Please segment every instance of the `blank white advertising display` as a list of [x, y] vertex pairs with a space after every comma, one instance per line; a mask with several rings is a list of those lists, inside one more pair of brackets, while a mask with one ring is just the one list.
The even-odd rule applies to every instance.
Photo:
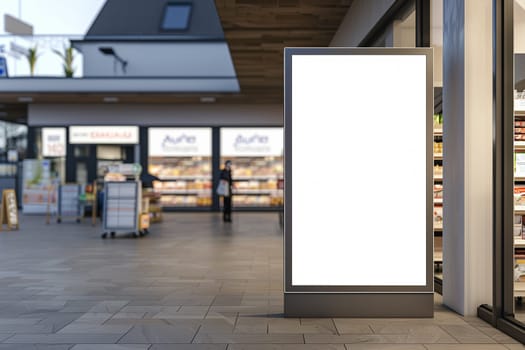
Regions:
[[427, 59], [425, 55], [348, 55], [344, 54], [328, 55], [303, 54], [292, 56], [292, 209], [292, 249], [291, 286], [425, 286], [427, 282], [427, 88]]

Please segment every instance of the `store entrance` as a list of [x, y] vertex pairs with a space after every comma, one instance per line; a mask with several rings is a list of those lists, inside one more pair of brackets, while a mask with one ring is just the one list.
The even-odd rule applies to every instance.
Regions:
[[92, 183], [96, 180], [102, 180], [107, 166], [116, 164], [131, 163], [135, 162], [135, 145], [74, 145], [74, 162], [73, 172], [74, 182], [82, 184]]

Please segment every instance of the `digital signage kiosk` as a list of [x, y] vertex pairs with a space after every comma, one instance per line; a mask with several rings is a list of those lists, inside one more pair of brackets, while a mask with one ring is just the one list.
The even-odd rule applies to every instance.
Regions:
[[[432, 85], [432, 49], [344, 48], [286, 48], [285, 53], [285, 233], [284, 237], [285, 315], [291, 317], [433, 317], [432, 166], [433, 162], [432, 135], [433, 94]], [[346, 174], [344, 181], [332, 181], [324, 169]]]

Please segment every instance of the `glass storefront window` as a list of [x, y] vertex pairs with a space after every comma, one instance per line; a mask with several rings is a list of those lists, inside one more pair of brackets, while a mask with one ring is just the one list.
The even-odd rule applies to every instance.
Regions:
[[149, 128], [148, 172], [159, 179], [153, 183], [155, 191], [161, 193], [161, 204], [168, 207], [212, 207], [212, 157], [211, 128]]
[[525, 231], [524, 227], [525, 209], [525, 36], [522, 31], [525, 29], [525, 2], [516, 0], [514, 2], [514, 87], [515, 91], [514, 96], [514, 224], [513, 228], [514, 242], [514, 270], [513, 274], [514, 278], [513, 302], [514, 308], [514, 315], [517, 321], [525, 322], [525, 306], [523, 302], [523, 297], [525, 297]]
[[[443, 0], [431, 0], [430, 19], [430, 43], [433, 50], [434, 70], [433, 68], [434, 88], [434, 118], [433, 122], [434, 132], [434, 260], [435, 276], [438, 283], [443, 281], [443, 272], [442, 268], [443, 260], [443, 159], [443, 125], [442, 102], [442, 97], [443, 45]], [[435, 289], [439, 292], [439, 287]]]
[[279, 207], [283, 205], [283, 191], [282, 187], [283, 175], [283, 128], [222, 128], [221, 133], [221, 166], [227, 160], [232, 160], [233, 194], [233, 207]]

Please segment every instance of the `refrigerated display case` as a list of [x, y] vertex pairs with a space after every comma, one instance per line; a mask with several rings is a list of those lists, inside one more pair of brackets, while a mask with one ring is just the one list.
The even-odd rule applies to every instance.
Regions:
[[221, 165], [227, 160], [232, 160], [233, 196], [233, 208], [268, 208], [281, 209], [283, 205], [283, 188], [279, 184], [283, 177], [283, 128], [222, 128], [221, 133]]
[[161, 194], [161, 203], [163, 207], [212, 207], [212, 171], [211, 128], [149, 128], [149, 153], [148, 172], [159, 179], [153, 183], [154, 191]]

